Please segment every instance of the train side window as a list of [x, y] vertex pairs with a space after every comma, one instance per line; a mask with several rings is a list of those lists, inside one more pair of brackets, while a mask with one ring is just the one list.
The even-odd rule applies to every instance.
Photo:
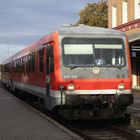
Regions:
[[17, 73], [19, 73], [19, 60], [17, 60]]
[[18, 60], [16, 60], [16, 71], [18, 74]]
[[22, 59], [22, 72], [25, 73], [25, 55]]
[[48, 57], [53, 57], [53, 47], [49, 45], [47, 47], [47, 54], [46, 52], [47, 56]]
[[17, 74], [17, 61], [15, 59], [15, 71]]
[[7, 65], [5, 63], [5, 72], [7, 72]]
[[19, 73], [19, 58], [17, 61], [17, 73]]
[[16, 61], [14, 59], [14, 72], [16, 72]]
[[21, 71], [21, 57], [19, 60], [19, 74]]
[[17, 74], [19, 72], [19, 68], [18, 59], [17, 62]]
[[20, 71], [20, 59], [18, 59], [18, 74]]
[[39, 71], [42, 72], [43, 72], [43, 66], [44, 54], [44, 49], [40, 49], [42, 50], [39, 50]]
[[31, 54], [29, 54], [28, 59], [29, 72], [33, 71], [32, 70], [31, 63]]
[[7, 72], [6, 63], [4, 66], [4, 72]]
[[28, 61], [28, 56], [26, 54], [25, 59], [25, 73], [27, 73]]
[[23, 62], [21, 57], [20, 59], [20, 71], [22, 74], [23, 70]]
[[5, 65], [4, 66], [4, 72], [6, 72]]
[[18, 60], [16, 60], [16, 71], [18, 74]]
[[9, 73], [12, 73], [12, 62], [10, 62], [9, 65]]
[[33, 52], [31, 56], [31, 60], [32, 68], [32, 72], [35, 72], [35, 53]]
[[17, 60], [15, 60], [16, 66], [15, 70], [17, 74]]
[[49, 45], [47, 47], [47, 53], [46, 51], [47, 57], [48, 60], [49, 58], [49, 73], [53, 73], [54, 71], [54, 60], [53, 51], [53, 47]]
[[49, 61], [50, 65], [49, 63], [50, 67], [50, 73], [53, 73], [54, 71], [54, 57], [50, 57], [50, 63]]

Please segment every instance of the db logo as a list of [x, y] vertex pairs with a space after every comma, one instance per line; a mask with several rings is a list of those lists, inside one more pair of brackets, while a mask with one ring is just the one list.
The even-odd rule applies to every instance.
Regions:
[[92, 70], [93, 74], [97, 75], [100, 74], [100, 68], [96, 67], [95, 66]]

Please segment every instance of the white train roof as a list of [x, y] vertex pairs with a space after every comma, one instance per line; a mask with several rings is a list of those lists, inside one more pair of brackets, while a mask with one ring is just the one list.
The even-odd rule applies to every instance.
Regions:
[[[65, 36], [71, 37], [78, 36], [86, 37], [87, 35], [87, 37], [92, 36], [103, 37], [101, 36], [106, 37], [123, 37], [125, 36], [125, 32], [124, 34], [123, 32], [112, 29], [97, 27], [82, 25], [78, 25], [80, 26], [67, 26], [62, 28], [57, 31], [60, 35]], [[49, 34], [38, 41], [37, 42], [27, 46], [23, 49], [17, 53], [10, 57], [1, 63], [5, 64], [12, 61], [13, 60], [14, 60], [29, 54], [32, 47], [33, 49], [36, 45], [39, 49], [39, 45], [43, 43], [44, 39], [45, 41], [46, 39], [51, 33]], [[54, 31], [53, 33], [55, 33]]]
[[70, 35], [75, 34], [82, 34], [80, 35], [84, 34], [97, 35], [101, 35], [101, 34], [103, 35], [107, 35], [112, 36], [110, 35], [117, 36], [123, 36], [126, 34], [123, 32], [112, 29], [99, 27], [88, 26], [86, 25], [81, 25], [77, 26], [68, 26], [64, 27], [57, 31], [61, 34], [72, 34]]

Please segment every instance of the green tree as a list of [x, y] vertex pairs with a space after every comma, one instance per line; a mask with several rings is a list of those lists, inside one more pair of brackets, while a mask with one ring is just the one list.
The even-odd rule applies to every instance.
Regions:
[[108, 21], [107, 16], [108, 10], [107, 1], [105, 0], [101, 0], [100, 2], [91, 4], [87, 4], [87, 6], [85, 8], [81, 10], [79, 14], [80, 18], [78, 22], [76, 23], [79, 24], [83, 24], [93, 26], [104, 27], [108, 27]]

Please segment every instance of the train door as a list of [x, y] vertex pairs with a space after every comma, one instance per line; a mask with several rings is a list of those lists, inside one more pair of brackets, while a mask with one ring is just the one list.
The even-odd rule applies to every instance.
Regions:
[[49, 45], [47, 45], [46, 50], [46, 94], [49, 95], [50, 91], [50, 85], [52, 81], [50, 81], [54, 78], [52, 78], [54, 71], [54, 60], [53, 51], [53, 47]]

